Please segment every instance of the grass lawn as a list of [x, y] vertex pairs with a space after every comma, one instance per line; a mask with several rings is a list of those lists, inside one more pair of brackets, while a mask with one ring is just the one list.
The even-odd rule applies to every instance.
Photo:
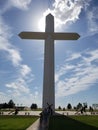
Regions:
[[94, 116], [78, 116], [80, 117], [76, 116], [72, 116], [72, 118], [81, 122], [85, 123], [89, 125], [91, 125], [98, 128], [98, 116], [96, 115], [92, 115]]
[[50, 118], [49, 125], [49, 130], [98, 130], [98, 116], [67, 116], [69, 117], [65, 116], [54, 116]]
[[27, 128], [34, 122], [38, 119], [38, 117], [26, 116], [0, 116], [0, 130], [25, 130]]

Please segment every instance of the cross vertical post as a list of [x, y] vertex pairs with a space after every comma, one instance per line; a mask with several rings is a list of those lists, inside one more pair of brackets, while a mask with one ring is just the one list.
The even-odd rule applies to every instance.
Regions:
[[42, 105], [43, 109], [47, 108], [47, 105], [52, 107], [53, 111], [55, 111], [55, 86], [54, 73], [55, 75], [54, 70], [54, 40], [75, 40], [79, 39], [80, 35], [76, 33], [55, 33], [54, 30], [54, 16], [50, 14], [49, 13], [46, 17], [46, 25], [45, 32], [22, 32], [18, 35], [23, 39], [30, 39], [28, 40], [34, 39], [41, 40], [45, 40], [44, 57], [44, 69], [43, 86], [43, 98], [42, 103], [43, 101]]
[[46, 15], [46, 25], [45, 32], [48, 33], [49, 33], [47, 36], [46, 40], [45, 38], [45, 43], [44, 58], [44, 71], [43, 86], [43, 109], [46, 108], [47, 108], [47, 103], [50, 104], [52, 104], [52, 108], [54, 112], [55, 106], [55, 90], [53, 89], [55, 89], [54, 85], [55, 87], [54, 78], [54, 40], [50, 34], [51, 34], [52, 33], [54, 33], [54, 18], [50, 13], [47, 17]]

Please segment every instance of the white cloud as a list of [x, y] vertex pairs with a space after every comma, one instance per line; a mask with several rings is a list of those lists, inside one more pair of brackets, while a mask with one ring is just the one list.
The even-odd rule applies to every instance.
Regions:
[[[23, 60], [19, 51], [19, 49], [18, 49], [13, 45], [12, 44], [11, 40], [10, 40], [12, 37], [13, 36], [11, 31], [11, 27], [9, 27], [6, 23], [3, 18], [3, 14], [9, 9], [8, 7], [14, 6], [21, 9], [27, 9], [28, 5], [30, 4], [31, 0], [8, 0], [8, 4], [7, 2], [6, 5], [3, 9], [1, 14], [0, 15], [0, 49], [1, 53], [3, 52], [4, 56], [7, 60], [8, 64], [10, 62], [13, 66], [13, 67], [17, 68], [17, 75], [11, 83], [11, 80], [9, 84], [9, 82], [4, 85], [5, 87], [6, 85], [7, 91], [7, 92], [13, 95], [18, 96], [26, 94], [30, 94], [30, 88], [28, 87], [28, 83], [29, 83], [34, 79], [34, 75], [32, 73], [31, 69], [28, 65], [24, 64], [22, 64], [22, 60]], [[1, 92], [0, 95], [1, 96], [2, 96]], [[7, 95], [7, 93], [5, 94]], [[9, 96], [5, 96], [7, 97]], [[11, 76], [12, 78], [12, 75]]]
[[78, 1], [64, 0], [56, 0], [53, 6], [54, 6], [54, 15], [57, 19], [59, 22], [58, 24], [57, 22], [57, 26], [64, 24], [67, 24], [67, 22], [75, 22], [79, 17], [79, 13], [80, 15], [81, 10], [83, 7], [83, 6], [82, 2]]
[[10, 39], [12, 36], [11, 29], [10, 28], [5, 22], [2, 17], [1, 15], [0, 17], [0, 50], [4, 51], [8, 53], [7, 57], [11, 62], [12, 60], [12, 62], [14, 66], [19, 65], [22, 59], [20, 55], [20, 53], [17, 49], [17, 48], [12, 45], [11, 46]]
[[0, 13], [4, 14], [2, 13], [4, 13], [13, 7], [15, 7], [22, 10], [27, 10], [32, 0], [6, 0], [4, 5], [2, 9], [1, 7]]
[[[16, 80], [16, 82], [13, 82], [9, 84], [6, 84], [6, 87], [11, 89], [12, 90], [14, 94], [17, 92], [18, 94], [19, 92], [21, 96], [21, 93], [29, 93], [30, 92], [29, 88], [28, 88], [26, 83], [25, 80], [21, 79], [17, 79], [19, 80]], [[15, 93], [14, 93], [14, 92], [15, 92]]]
[[[80, 53], [79, 60], [77, 55], [77, 60], [77, 61], [74, 62], [74, 60], [76, 60], [76, 58], [74, 59], [75, 58], [69, 59], [71, 60], [67, 59], [69, 60], [66, 59], [66, 61], [59, 69], [56, 73], [56, 96], [59, 97], [67, 96], [73, 94], [77, 93], [81, 91], [83, 91], [87, 89], [88, 89], [93, 86], [94, 83], [98, 82], [98, 55], [97, 57], [98, 53], [98, 50], [90, 50], [86, 51], [88, 50], [85, 51]], [[87, 56], [88, 54], [88, 58], [86, 58]], [[65, 67], [68, 66], [69, 63], [69, 67]], [[76, 55], [75, 53], [74, 55]]]
[[2, 92], [0, 92], [0, 103], [5, 103], [3, 102], [8, 101], [8, 96], [6, 96], [6, 94]]
[[92, 7], [94, 8], [89, 8], [91, 9], [87, 11], [87, 15], [88, 29], [88, 35], [93, 35], [97, 33], [98, 33], [98, 14], [97, 16], [98, 7]]
[[30, 92], [31, 94], [30, 89], [28, 84], [32, 82], [33, 79], [34, 81], [34, 75], [32, 73], [31, 68], [26, 65], [22, 64], [18, 64], [20, 65], [17, 67], [18, 74], [16, 75], [19, 75], [15, 78], [17, 79], [15, 79], [10, 83], [5, 84], [5, 85], [8, 90], [8, 92], [11, 91], [12, 95], [14, 96], [16, 96], [14, 95], [19, 96], [27, 94], [30, 94]]
[[20, 55], [19, 51], [18, 51], [14, 49], [9, 49], [7, 50], [9, 54], [9, 59], [11, 59], [14, 66], [15, 64], [15, 66], [19, 65], [19, 64], [22, 60], [22, 59]]
[[31, 2], [31, 0], [9, 0], [9, 4], [14, 7], [24, 10], [24, 9], [28, 9], [28, 7]]
[[28, 75], [30, 72], [31, 74], [31, 70], [30, 67], [29, 67], [26, 65], [22, 65], [21, 67], [20, 74], [24, 77]]
[[25, 94], [23, 90], [22, 93], [24, 94], [22, 94], [16, 89], [12, 89], [14, 90], [9, 90], [8, 89], [7, 94], [2, 92], [0, 92], [0, 103], [8, 102], [9, 100], [13, 98], [13, 100], [17, 106], [18, 103], [20, 105], [21, 103], [23, 107], [24, 105], [27, 106], [31, 106], [32, 103], [37, 103], [38, 106], [41, 106], [41, 100], [39, 100], [39, 98], [42, 99], [42, 97], [40, 93], [36, 91], [34, 92], [36, 93], [30, 94], [32, 93], [27, 94], [26, 92]]
[[[55, 82], [58, 82], [60, 77], [65, 74], [66, 74], [68, 70], [69, 71], [73, 70], [75, 66], [71, 64], [65, 64], [67, 63], [63, 64], [62, 67], [61, 65], [57, 71], [57, 73], [55, 75]], [[68, 60], [69, 62], [69, 59]], [[66, 70], [67, 70], [67, 71], [66, 72]]]
[[91, 63], [93, 61], [98, 61], [98, 50], [95, 50], [90, 52], [88, 51], [87, 51], [84, 53], [90, 56], [90, 58], [84, 57], [83, 56], [84, 61], [88, 62], [86, 63]]
[[[53, 9], [47, 9], [43, 14], [43, 16], [40, 21], [40, 23], [42, 23], [41, 21], [45, 21], [42, 19], [45, 19], [45, 16], [50, 13], [54, 15], [55, 17], [55, 26], [59, 28], [63, 25], [67, 25], [68, 26], [69, 24], [74, 22], [78, 20], [79, 18], [79, 16], [83, 8], [85, 8], [90, 4], [88, 3], [92, 0], [86, 0], [88, 1], [82, 0], [83, 1], [79, 0], [55, 0], [55, 2], [53, 4]], [[40, 25], [41, 27], [41, 24]]]
[[77, 59], [81, 57], [81, 54], [80, 53], [76, 53], [74, 54], [69, 58], [65, 61], [68, 61]]
[[[12, 29], [7, 25], [6, 24], [1, 14], [0, 16], [0, 36], [4, 36], [2, 37], [7, 38], [9, 39], [12, 35], [10, 31]], [[9, 33], [8, 34], [8, 32], [9, 32]]]
[[[41, 106], [41, 100], [38, 99], [42, 99], [42, 96], [40, 92], [38, 91], [37, 90], [32, 93], [29, 92], [29, 90], [27, 91], [28, 90], [24, 91], [23, 90], [19, 91], [18, 89], [13, 89], [6, 91], [8, 92], [7, 96], [6, 94], [4, 94], [4, 98], [5, 96], [7, 100], [5, 100], [2, 102], [9, 101], [13, 96], [13, 101], [17, 104], [22, 104], [24, 107], [24, 105], [29, 106], [31, 106], [32, 103], [37, 103], [38, 106]], [[13, 86], [10, 85], [10, 87], [8, 84], [8, 88]], [[20, 89], [22, 89], [21, 86]]]

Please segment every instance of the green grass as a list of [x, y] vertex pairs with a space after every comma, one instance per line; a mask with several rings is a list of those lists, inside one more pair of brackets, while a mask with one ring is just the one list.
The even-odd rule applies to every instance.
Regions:
[[0, 116], [0, 130], [25, 130], [27, 128], [34, 122], [38, 119], [38, 117], [26, 116]]
[[72, 118], [81, 122], [85, 123], [89, 125], [91, 125], [98, 128], [98, 116], [94, 115], [92, 116], [78, 116], [80, 117], [76, 116], [72, 116]]
[[49, 123], [49, 130], [98, 130], [98, 116], [67, 116], [69, 117], [65, 116], [54, 116], [50, 118]]

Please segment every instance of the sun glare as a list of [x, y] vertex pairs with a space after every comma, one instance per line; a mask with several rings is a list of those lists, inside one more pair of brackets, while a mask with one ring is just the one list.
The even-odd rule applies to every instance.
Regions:
[[40, 31], [45, 31], [45, 17], [43, 17], [39, 20], [38, 25], [38, 27]]
[[[39, 31], [45, 32], [45, 19], [46, 15], [43, 16], [43, 18], [42, 16], [38, 22], [38, 27]], [[58, 31], [61, 29], [61, 25], [62, 25], [64, 24], [60, 21], [62, 20], [60, 20], [55, 17], [55, 21], [54, 19], [55, 25], [55, 30]]]

